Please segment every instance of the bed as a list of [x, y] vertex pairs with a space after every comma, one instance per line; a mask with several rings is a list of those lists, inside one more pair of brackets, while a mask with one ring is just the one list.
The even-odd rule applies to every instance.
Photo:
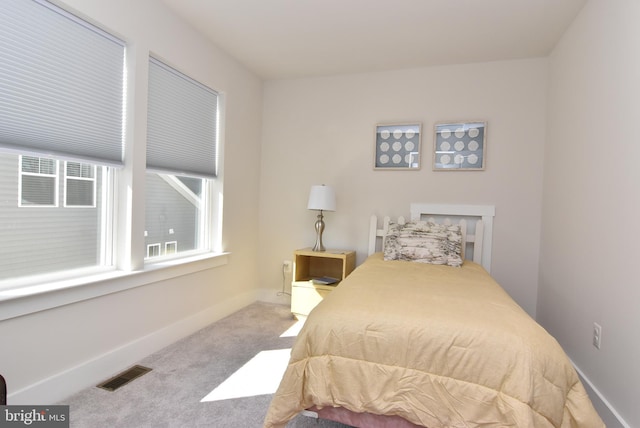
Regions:
[[411, 221], [372, 218], [369, 257], [310, 313], [292, 349], [290, 360], [279, 387], [273, 398], [264, 422], [264, 428], [282, 428], [299, 413], [361, 427], [531, 427], [603, 427], [571, 363], [557, 342], [516, 304], [490, 275], [493, 219], [493, 206], [467, 206], [411, 204]]

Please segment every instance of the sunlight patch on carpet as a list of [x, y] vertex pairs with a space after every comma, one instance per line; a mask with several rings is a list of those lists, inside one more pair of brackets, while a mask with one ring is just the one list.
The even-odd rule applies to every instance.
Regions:
[[296, 337], [300, 331], [304, 324], [304, 321], [299, 320], [288, 329], [281, 335], [279, 337], [283, 338], [286, 337]]
[[275, 393], [285, 371], [290, 357], [291, 349], [280, 349], [260, 352], [201, 400], [201, 402], [205, 402], [238, 398]]

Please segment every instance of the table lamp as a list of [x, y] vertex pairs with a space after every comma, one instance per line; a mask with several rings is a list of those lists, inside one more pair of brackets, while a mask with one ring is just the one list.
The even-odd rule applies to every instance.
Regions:
[[323, 185], [312, 185], [309, 196], [308, 205], [308, 210], [315, 210], [319, 211], [315, 225], [316, 233], [317, 233], [315, 245], [312, 249], [314, 251], [325, 251], [322, 241], [322, 235], [324, 230], [323, 211], [335, 211], [335, 195], [334, 191], [331, 187]]

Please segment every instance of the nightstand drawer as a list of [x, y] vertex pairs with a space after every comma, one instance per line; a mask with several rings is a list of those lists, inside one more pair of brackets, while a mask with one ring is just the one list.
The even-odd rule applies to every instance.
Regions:
[[325, 298], [335, 287], [327, 286], [315, 286], [310, 281], [303, 284], [294, 283], [292, 287], [291, 306], [293, 314], [307, 316], [313, 308]]

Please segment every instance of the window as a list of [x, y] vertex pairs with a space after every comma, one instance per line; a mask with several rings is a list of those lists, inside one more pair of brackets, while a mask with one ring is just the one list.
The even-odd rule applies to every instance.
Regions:
[[25, 276], [81, 269], [100, 270], [113, 267], [112, 241], [113, 183], [116, 170], [122, 166], [124, 93], [124, 43], [111, 35], [46, 1], [20, 0], [3, 0], [0, 4], [0, 41], [0, 54], [0, 112], [0, 215], [2, 219], [0, 255], [0, 280], [10, 280]]
[[152, 57], [149, 66], [149, 97], [146, 195], [146, 243], [179, 241], [181, 245], [165, 246], [165, 255], [209, 251], [211, 246], [212, 222], [207, 220], [211, 215], [209, 206], [211, 190], [217, 171], [218, 96], [216, 92]]
[[20, 165], [19, 206], [23, 207], [34, 206], [57, 206], [58, 166], [56, 160], [30, 156], [19, 156]]
[[165, 255], [169, 255], [174, 254], [177, 252], [177, 241], [173, 241], [169, 242], [166, 242], [165, 245]]
[[151, 258], [160, 256], [160, 251], [161, 247], [160, 243], [154, 243], [156, 244], [151, 244], [147, 245], [147, 258]]
[[70, 207], [95, 207], [96, 200], [95, 196], [96, 188], [96, 166], [84, 163], [66, 161], [65, 164], [65, 206]]
[[[57, 160], [31, 156], [20, 156], [20, 206], [24, 207], [33, 206], [58, 206], [58, 172], [59, 164]], [[65, 200], [64, 207], [96, 207], [96, 165], [65, 161], [65, 184], [64, 188]]]
[[[125, 128], [126, 83], [124, 42], [46, 0], [1, 0], [0, 5], [0, 59], [0, 83], [0, 236], [0, 289], [15, 287], [17, 283], [40, 282], [26, 276], [42, 274], [46, 280], [76, 278], [81, 282], [86, 274], [116, 269], [114, 259], [133, 269], [138, 269], [142, 259], [175, 258], [219, 250], [221, 186], [218, 176], [218, 93], [158, 60], [150, 58], [146, 165], [137, 155], [122, 176]], [[145, 243], [139, 240], [141, 214], [127, 209], [142, 202], [137, 197], [131, 205], [131, 193], [117, 195], [117, 187], [141, 196], [138, 180], [126, 181], [141, 167], [147, 171], [144, 187], [145, 219]], [[115, 236], [121, 236], [129, 242], [115, 242]], [[123, 254], [115, 254], [116, 249], [124, 249]], [[201, 268], [192, 264], [184, 268]]]
[[89, 195], [80, 195], [79, 200], [94, 199], [95, 204], [88, 209], [72, 209], [62, 203], [65, 185], [63, 180], [58, 179], [60, 167], [66, 162], [53, 159], [0, 152], [0, 174], [7, 179], [0, 181], [0, 212], [5, 227], [0, 228], [4, 245], [0, 246], [0, 280], [81, 268], [92, 268], [110, 265], [111, 258], [109, 248], [111, 241], [107, 233], [110, 223], [106, 221], [111, 205], [111, 199], [105, 190], [113, 178], [113, 169], [105, 166], [87, 165], [93, 177]]
[[[206, 241], [204, 236], [208, 230], [205, 226], [204, 221], [206, 215], [205, 206], [207, 180], [194, 178], [178, 177], [172, 175], [148, 173], [146, 181], [146, 243], [159, 242], [181, 241], [180, 252], [192, 252], [206, 249]], [[171, 252], [164, 251], [166, 256], [179, 252], [176, 244]]]

